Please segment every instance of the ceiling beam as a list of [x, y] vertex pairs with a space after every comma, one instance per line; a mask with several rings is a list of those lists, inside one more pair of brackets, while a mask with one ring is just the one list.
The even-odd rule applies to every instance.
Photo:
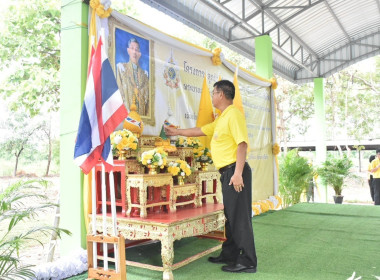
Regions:
[[[285, 23], [283, 23], [280, 25], [278, 24], [282, 21], [271, 11], [265, 10], [267, 11], [264, 11], [271, 20], [274, 21], [277, 26], [282, 28], [284, 32], [285, 32], [291, 36], [293, 40], [294, 40], [317, 59], [318, 59], [318, 55], [302, 40], [289, 28], [287, 27]], [[301, 62], [296, 63], [298, 64], [298, 65], [304, 68], [309, 72], [313, 73], [313, 71], [303, 64], [303, 54], [301, 57]], [[261, 0], [255, 0], [255, 1], [254, 5], [259, 9], [262, 4], [263, 4]], [[320, 0], [312, 4], [313, 6], [325, 0]], [[279, 46], [278, 47], [283, 51], [288, 53], [284, 50]], [[295, 59], [295, 57], [291, 54], [289, 55]], [[274, 48], [277, 44], [273, 44]], [[267, 32], [265, 33], [269, 33], [271, 32]]]
[[[266, 11], [267, 15], [276, 23], [276, 26], [273, 27], [265, 33], [269, 33], [278, 28], [285, 25], [285, 23], [294, 18], [300, 14], [311, 8], [320, 3], [324, 2], [326, 0], [319, 0], [307, 6], [299, 11], [295, 13], [289, 17], [283, 20], [280, 20], [274, 13], [270, 11]], [[262, 3], [261, 0], [257, 0], [257, 2]], [[311, 49], [310, 52], [312, 52]]]
[[325, 3], [325, 5], [336, 22], [337, 23], [344, 34], [346, 38], [350, 43], [351, 41], [351, 39], [347, 32], [340, 21], [335, 13], [331, 7], [327, 0], [323, 3]]
[[379, 12], [380, 14], [380, 0], [375, 0], [376, 3], [378, 7]]

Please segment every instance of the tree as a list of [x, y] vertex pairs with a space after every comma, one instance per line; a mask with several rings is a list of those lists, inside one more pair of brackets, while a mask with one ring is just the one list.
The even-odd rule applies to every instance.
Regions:
[[14, 171], [13, 175], [16, 176], [17, 171], [20, 157], [26, 148], [32, 148], [28, 146], [34, 136], [36, 131], [40, 129], [42, 125], [37, 119], [31, 120], [25, 112], [19, 112], [9, 115], [7, 122], [7, 135], [1, 144], [1, 151], [6, 153], [15, 157], [15, 162]]
[[[326, 110], [327, 132], [330, 139], [334, 140], [340, 137], [346, 140], [349, 139], [361, 140], [366, 139], [380, 138], [380, 132], [374, 129], [380, 121], [377, 102], [380, 95], [380, 76], [377, 71], [371, 72], [365, 72], [359, 69], [357, 65], [353, 65], [327, 78], [326, 79], [325, 93], [326, 99]], [[373, 59], [380, 69], [380, 55]]]
[[39, 113], [42, 108], [53, 111], [57, 111], [59, 107], [59, 93], [60, 39], [60, 12], [59, 7], [60, 1], [56, 0], [36, 0], [32, 1], [14, 0], [4, 18], [5, 29], [0, 35], [0, 71], [7, 74], [6, 78], [0, 86], [0, 94], [5, 98], [11, 98], [10, 109], [16, 111], [21, 108], [27, 110], [33, 116]]
[[309, 84], [303, 85], [299, 85], [293, 84], [281, 78], [278, 78], [278, 83], [279, 85], [276, 91], [276, 96], [275, 103], [277, 114], [277, 127], [279, 134], [279, 141], [284, 148], [286, 153], [288, 142], [295, 134], [302, 135], [306, 134], [310, 124], [306, 121], [311, 118], [314, 112], [313, 101], [313, 89]]
[[[356, 64], [326, 78], [324, 90], [325, 94], [326, 124], [326, 140], [345, 140], [354, 139], [359, 141], [365, 139], [375, 139], [380, 138], [380, 131], [375, 129], [380, 122], [380, 116], [378, 113], [378, 101], [380, 93], [380, 56], [371, 59], [376, 65], [377, 71], [365, 71]], [[279, 134], [279, 139], [281, 144], [286, 150], [287, 142], [293, 139], [297, 135], [307, 135], [312, 118], [314, 114], [313, 95], [313, 88], [311, 84], [301, 85], [295, 85], [278, 77], [278, 88], [276, 92], [277, 127]], [[347, 141], [345, 149], [349, 150]], [[343, 151], [338, 144], [338, 150]]]
[[[24, 120], [27, 116], [31, 118], [42, 114], [46, 115], [50, 112], [57, 112], [59, 108], [59, 79], [60, 57], [60, 1], [56, 0], [34, 0], [30, 1], [20, 0], [14, 0], [3, 18], [4, 30], [0, 35], [0, 71], [7, 74], [5, 80], [0, 85], [0, 93], [7, 102], [11, 113], [27, 110], [28, 114], [22, 117], [18, 115], [15, 119], [23, 118], [23, 125], [27, 125], [35, 120]], [[20, 130], [16, 123], [12, 125], [17, 128], [18, 132], [22, 131], [25, 135], [11, 133], [12, 137], [4, 143], [6, 150], [16, 156], [14, 174], [16, 174], [20, 156], [27, 146], [30, 136], [37, 131], [37, 127], [32, 127], [29, 131], [25, 127]], [[43, 124], [38, 127], [43, 128], [49, 144], [48, 161], [46, 175], [49, 171], [51, 158], [51, 128]]]

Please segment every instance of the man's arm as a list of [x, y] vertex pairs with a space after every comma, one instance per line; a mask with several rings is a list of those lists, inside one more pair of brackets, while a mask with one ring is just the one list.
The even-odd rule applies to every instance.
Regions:
[[372, 173], [376, 172], [380, 167], [380, 163], [379, 165], [375, 167], [374, 166], [370, 166], [374, 168], [369, 171]]
[[185, 129], [180, 129], [173, 127], [171, 127], [167, 126], [166, 128], [165, 126], [165, 131], [166, 135], [171, 136], [177, 136], [177, 135], [189, 137], [205, 136], [206, 135], [202, 132], [201, 128], [197, 127]]
[[240, 192], [244, 186], [242, 175], [246, 159], [247, 151], [247, 146], [248, 146], [246, 142], [242, 142], [238, 144], [237, 150], [237, 154], [235, 170], [233, 175], [231, 178], [229, 185], [233, 184], [234, 187], [237, 192]]

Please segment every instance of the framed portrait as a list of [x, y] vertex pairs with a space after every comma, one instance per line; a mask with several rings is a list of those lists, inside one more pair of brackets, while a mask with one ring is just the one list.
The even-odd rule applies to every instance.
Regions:
[[135, 103], [138, 113], [145, 124], [155, 126], [154, 102], [155, 98], [154, 89], [154, 68], [153, 47], [153, 41], [133, 31], [112, 18], [109, 21], [109, 54], [110, 62], [114, 71], [117, 83], [126, 108], [130, 111], [131, 105]]

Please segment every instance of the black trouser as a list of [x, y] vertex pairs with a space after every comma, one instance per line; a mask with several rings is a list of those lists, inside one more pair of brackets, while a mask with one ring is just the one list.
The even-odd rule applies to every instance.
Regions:
[[368, 182], [370, 190], [370, 194], [373, 202], [374, 200], [374, 193], [373, 178], [371, 174], [369, 181], [368, 179]]
[[380, 178], [374, 178], [372, 184], [374, 191], [374, 204], [376, 205], [380, 205]]
[[252, 189], [251, 184], [252, 178], [250, 166], [246, 163], [244, 167], [242, 176], [244, 184], [243, 190], [240, 193], [235, 191], [233, 185], [229, 185], [230, 180], [234, 172], [234, 168], [230, 168], [221, 174], [221, 179], [224, 208], [224, 213], [226, 218], [225, 229], [227, 241], [223, 242], [221, 256], [225, 259], [247, 266], [257, 266], [257, 262], [252, 225], [252, 210], [251, 205]]

